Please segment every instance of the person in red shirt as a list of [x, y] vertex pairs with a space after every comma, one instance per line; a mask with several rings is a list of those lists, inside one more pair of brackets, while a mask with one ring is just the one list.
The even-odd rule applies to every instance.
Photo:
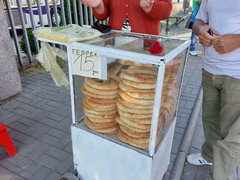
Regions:
[[109, 18], [109, 25], [115, 30], [122, 30], [124, 24], [129, 24], [132, 32], [148, 34], [156, 35], [160, 35], [160, 20], [167, 19], [170, 15], [172, 8], [172, 0], [80, 0], [83, 4], [92, 8], [93, 8], [93, 12], [95, 17], [99, 20], [104, 20]]

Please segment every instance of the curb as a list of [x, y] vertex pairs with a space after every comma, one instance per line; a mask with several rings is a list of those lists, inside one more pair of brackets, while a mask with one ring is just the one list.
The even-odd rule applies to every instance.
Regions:
[[171, 172], [170, 180], [180, 180], [183, 170], [185, 164], [185, 160], [191, 144], [194, 132], [197, 122], [198, 118], [202, 105], [203, 93], [200, 87], [199, 93], [192, 112], [190, 118], [185, 132], [179, 149], [177, 157], [173, 166], [173, 168]]

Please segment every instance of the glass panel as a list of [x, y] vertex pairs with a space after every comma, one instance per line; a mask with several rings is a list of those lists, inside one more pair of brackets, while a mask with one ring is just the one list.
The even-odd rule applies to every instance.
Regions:
[[[102, 36], [93, 40], [87, 41], [86, 42], [86, 43], [103, 47], [113, 48], [122, 50], [126, 50], [132, 52], [136, 52], [146, 54], [150, 54], [156, 56], [163, 56], [166, 54], [170, 52], [185, 42], [184, 40], [175, 39], [163, 38], [165, 37], [148, 36], [139, 34], [127, 33], [112, 32], [110, 33]], [[163, 53], [159, 54], [151, 54], [149, 50], [150, 48], [156, 41], [160, 42], [160, 43], [163, 48]]]
[[78, 124], [97, 134], [98, 133], [105, 135], [105, 137], [119, 143], [123, 143], [127, 146], [130, 145], [134, 148], [138, 148], [147, 151], [149, 143], [150, 132], [153, 107], [155, 92], [157, 72], [157, 67], [150, 64], [142, 64], [131, 61], [119, 60], [113, 60], [109, 58], [108, 69], [108, 80], [102, 80], [90, 78], [83, 78], [78, 76], [74, 76], [75, 101], [76, 113], [76, 120]]
[[170, 61], [168, 64], [166, 64], [164, 79], [162, 92], [161, 103], [159, 121], [158, 128], [157, 132], [156, 145], [157, 146], [161, 140], [161, 138], [164, 134], [171, 123], [174, 119], [176, 114], [176, 109], [182, 80], [185, 61], [185, 52], [179, 56]]

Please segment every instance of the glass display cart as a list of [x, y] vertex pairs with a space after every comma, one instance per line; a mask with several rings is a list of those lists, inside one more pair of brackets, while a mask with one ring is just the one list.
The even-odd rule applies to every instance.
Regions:
[[[176, 113], [187, 56], [189, 40], [147, 35], [135, 33], [129, 33], [117, 31], [113, 31], [88, 41], [69, 43], [62, 43], [39, 38], [38, 40], [61, 44], [67, 46], [71, 98], [72, 116], [72, 124], [71, 129], [72, 137], [74, 166], [78, 177], [82, 180], [161, 180], [167, 170], [170, 161], [170, 157], [176, 121]], [[155, 42], [159, 42], [164, 50], [159, 54], [151, 54], [149, 50]]]

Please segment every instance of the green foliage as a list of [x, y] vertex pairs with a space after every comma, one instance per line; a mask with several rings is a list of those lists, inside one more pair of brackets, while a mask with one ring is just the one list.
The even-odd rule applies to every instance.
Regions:
[[[32, 54], [36, 54], [37, 52], [34, 41], [34, 37], [33, 30], [31, 29], [27, 29], [27, 33], [29, 41], [30, 47]], [[21, 49], [27, 54], [27, 47], [25, 45], [25, 40], [24, 35], [19, 42], [20, 44]]]
[[0, 101], [0, 106], [6, 103], [5, 101]]
[[[63, 69], [65, 67], [66, 63], [66, 61], [61, 58], [57, 56], [56, 59], [57, 64]], [[38, 69], [44, 69], [44, 68], [40, 63], [35, 67]]]
[[66, 63], [66, 61], [61, 58], [57, 56], [56, 61], [59, 66], [63, 69], [65, 67]]

